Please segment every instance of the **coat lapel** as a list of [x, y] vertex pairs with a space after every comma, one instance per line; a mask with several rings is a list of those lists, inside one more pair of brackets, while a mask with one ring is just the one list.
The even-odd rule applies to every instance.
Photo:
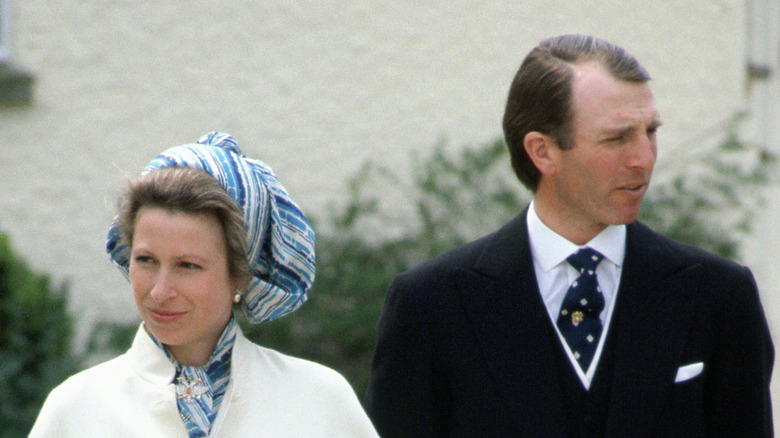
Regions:
[[460, 300], [482, 350], [487, 369], [494, 380], [521, 432], [534, 432], [536, 436], [563, 436], [563, 397], [558, 379], [549, 318], [538, 291], [527, 235], [526, 213], [520, 215], [492, 236], [472, 271], [460, 271], [458, 292]]
[[628, 229], [626, 256], [616, 306], [616, 312], [609, 336], [614, 336], [615, 348], [615, 366], [613, 375], [608, 430], [610, 435], [627, 436], [651, 429], [665, 396], [670, 389], [679, 365], [695, 308], [694, 294], [698, 283], [698, 266], [685, 265], [667, 245], [662, 238], [641, 224], [631, 224]]

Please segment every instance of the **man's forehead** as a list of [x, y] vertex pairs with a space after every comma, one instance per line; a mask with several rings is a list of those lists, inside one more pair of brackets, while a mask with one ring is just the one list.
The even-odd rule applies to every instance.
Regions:
[[603, 118], [603, 124], [599, 127], [603, 130], [610, 131], [631, 129], [639, 125], [643, 127], [658, 127], [663, 124], [658, 111], [654, 104], [652, 104], [624, 111], [618, 111]]
[[572, 95], [572, 102], [575, 119], [588, 120], [593, 123], [597, 121], [606, 128], [618, 129], [622, 127], [640, 123], [644, 125], [660, 125], [660, 115], [656, 106], [652, 90], [647, 82], [630, 82], [615, 78], [604, 67], [594, 63], [588, 63], [577, 67], [573, 78]]

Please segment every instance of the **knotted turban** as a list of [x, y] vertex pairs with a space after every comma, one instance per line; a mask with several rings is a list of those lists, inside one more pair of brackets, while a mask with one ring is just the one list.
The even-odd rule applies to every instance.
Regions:
[[[187, 167], [205, 171], [217, 180], [243, 211], [247, 236], [248, 260], [253, 273], [242, 302], [242, 311], [250, 322], [257, 323], [274, 319], [295, 310], [305, 302], [315, 276], [314, 232], [304, 215], [266, 163], [243, 156], [235, 139], [228, 134], [212, 131], [196, 143], [173, 147], [163, 152], [148, 164], [142, 172], [142, 176], [158, 169], [174, 167]], [[130, 247], [122, 238], [117, 216], [108, 230], [107, 251], [112, 261], [127, 275], [129, 269]]]

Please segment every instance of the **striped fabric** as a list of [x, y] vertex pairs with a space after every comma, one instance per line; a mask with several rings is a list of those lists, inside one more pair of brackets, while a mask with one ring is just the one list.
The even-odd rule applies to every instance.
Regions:
[[[247, 318], [254, 323], [275, 319], [300, 307], [307, 299], [306, 294], [313, 284], [315, 272], [314, 232], [304, 215], [267, 165], [260, 161], [243, 156], [235, 139], [225, 133], [211, 132], [200, 139], [198, 143], [173, 147], [165, 151], [148, 164], [142, 174], [169, 167], [189, 167], [205, 171], [217, 179], [243, 210], [248, 234], [248, 257], [254, 274], [242, 301], [242, 309]], [[107, 251], [113, 261], [127, 274], [129, 262], [130, 249], [123, 240], [115, 219], [108, 232]]]
[[230, 376], [232, 349], [235, 342], [238, 326], [235, 319], [231, 318], [206, 365], [198, 367], [185, 366], [177, 362], [162, 343], [147, 331], [156, 345], [165, 351], [166, 355], [176, 366], [176, 375], [175, 380], [178, 410], [185, 425], [190, 438], [201, 437], [207, 437], [218, 412], [230, 381]]

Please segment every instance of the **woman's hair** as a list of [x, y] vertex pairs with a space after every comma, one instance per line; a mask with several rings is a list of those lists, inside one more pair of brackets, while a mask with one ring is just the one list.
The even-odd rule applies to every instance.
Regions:
[[650, 80], [650, 76], [634, 57], [620, 47], [595, 37], [582, 35], [560, 35], [543, 41], [527, 55], [513, 80], [508, 97], [503, 122], [505, 138], [510, 154], [512, 166], [519, 180], [528, 188], [535, 192], [541, 174], [525, 151], [524, 143], [525, 137], [529, 132], [536, 131], [552, 137], [561, 149], [566, 150], [573, 146], [573, 128], [572, 87], [574, 66], [589, 62], [598, 62], [616, 79], [629, 82], [642, 83]]
[[251, 271], [247, 256], [247, 239], [243, 213], [237, 204], [216, 179], [207, 173], [191, 168], [175, 167], [155, 170], [142, 176], [130, 183], [122, 198], [118, 219], [118, 225], [123, 239], [128, 246], [132, 247], [136, 221], [139, 210], [143, 207], [161, 208], [169, 211], [193, 214], [210, 214], [217, 218], [222, 227], [227, 248], [227, 257], [228, 267], [231, 278], [239, 281], [243, 288], [251, 276]]

